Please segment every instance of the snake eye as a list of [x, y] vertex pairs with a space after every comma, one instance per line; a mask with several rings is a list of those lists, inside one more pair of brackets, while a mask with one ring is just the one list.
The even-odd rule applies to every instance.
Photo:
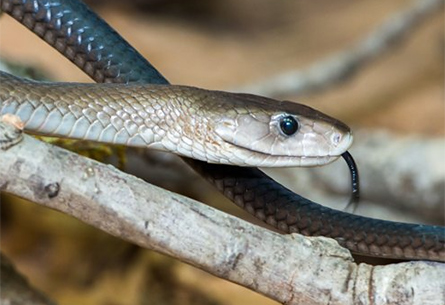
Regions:
[[294, 134], [298, 131], [299, 127], [299, 125], [297, 121], [294, 117], [290, 116], [285, 116], [280, 119], [280, 126], [281, 130], [285, 135], [290, 136]]

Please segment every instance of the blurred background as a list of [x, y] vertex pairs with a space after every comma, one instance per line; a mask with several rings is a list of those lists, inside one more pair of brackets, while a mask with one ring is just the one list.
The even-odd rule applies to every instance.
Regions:
[[[294, 1], [274, 0], [143, 0], [109, 1], [88, 1], [89, 5], [155, 66], [171, 83], [223, 90], [252, 91], [264, 89], [269, 79], [295, 71], [301, 71], [354, 46], [400, 11], [409, 9], [417, 1], [399, 0], [388, 1], [378, 0], [349, 1], [345, 0]], [[309, 92], [271, 91], [271, 97], [304, 103], [340, 119], [355, 131], [355, 142], [351, 151], [361, 171], [363, 199], [356, 213], [384, 219], [421, 223], [444, 224], [445, 163], [444, 42], [444, 15], [442, 6], [437, 13], [430, 14], [366, 66], [355, 70], [346, 81]], [[1, 198], [1, 250], [29, 280], [31, 284], [62, 304], [98, 304], [109, 305], [144, 304], [276, 304], [262, 296], [169, 258], [114, 238], [61, 213], [49, 210], [2, 193]], [[3, 66], [19, 65], [32, 75], [41, 74], [53, 80], [91, 82], [80, 70], [9, 16], [3, 14], [0, 19], [0, 58]], [[131, 152], [124, 169], [153, 183], [183, 194], [254, 222], [259, 223], [225, 199], [174, 156], [154, 152], [140, 153]], [[349, 175], [345, 164], [339, 160], [331, 166], [307, 170], [299, 169], [271, 170], [267, 172], [298, 193], [323, 204], [343, 210], [348, 199]]]

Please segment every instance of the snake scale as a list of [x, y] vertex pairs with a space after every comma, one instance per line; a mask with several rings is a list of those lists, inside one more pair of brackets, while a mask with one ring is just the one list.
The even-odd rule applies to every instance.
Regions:
[[[236, 167], [226, 165], [205, 163], [197, 160], [186, 159], [188, 163], [218, 188], [222, 193], [241, 207], [271, 225], [286, 233], [298, 232], [307, 235], [321, 235], [334, 238], [343, 246], [355, 253], [370, 256], [404, 259], [416, 259], [435, 260], [445, 262], [445, 227], [392, 222], [369, 218], [329, 209], [296, 194], [274, 181], [256, 168]], [[167, 80], [133, 48], [101, 19], [79, 0], [1, 0], [1, 9], [27, 27], [77, 65], [97, 82], [169, 84]]]
[[24, 121], [26, 129], [41, 134], [73, 138], [163, 150], [207, 162], [243, 166], [281, 167], [286, 166], [310, 166], [323, 165], [334, 161], [348, 149], [352, 142], [352, 134], [349, 128], [341, 122], [307, 106], [290, 102], [274, 100], [252, 95], [213, 91], [183, 86], [134, 84], [89, 84], [37, 82], [23, 79], [1, 72], [0, 77], [0, 114], [5, 113], [16, 114]]

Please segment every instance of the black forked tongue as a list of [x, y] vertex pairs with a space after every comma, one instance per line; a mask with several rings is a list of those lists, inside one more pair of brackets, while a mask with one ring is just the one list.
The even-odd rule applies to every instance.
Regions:
[[359, 176], [357, 167], [355, 162], [351, 154], [347, 151], [341, 155], [346, 162], [350, 170], [351, 176], [352, 193], [349, 201], [347, 207], [346, 205], [346, 210], [352, 207], [352, 208], [353, 213], [356, 209], [359, 203], [360, 196], [359, 183]]

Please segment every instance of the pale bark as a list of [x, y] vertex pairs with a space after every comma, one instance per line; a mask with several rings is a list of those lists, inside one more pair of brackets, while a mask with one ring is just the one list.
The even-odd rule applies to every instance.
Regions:
[[348, 251], [331, 239], [319, 237], [304, 237], [298, 234], [282, 235], [253, 225], [193, 200], [151, 185], [114, 168], [39, 141], [25, 135], [23, 140], [6, 150], [0, 150], [0, 190], [73, 216], [108, 233], [144, 247], [172, 256], [222, 278], [232, 281], [283, 303], [292, 304], [443, 304], [445, 300], [445, 264], [430, 262], [411, 262], [375, 267], [365, 264], [356, 265]]

